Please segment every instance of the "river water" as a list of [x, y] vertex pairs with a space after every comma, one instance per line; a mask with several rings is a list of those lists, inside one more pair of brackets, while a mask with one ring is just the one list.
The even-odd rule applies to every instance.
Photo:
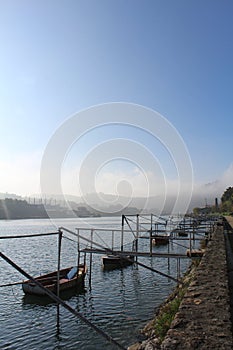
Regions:
[[[175, 286], [175, 282], [142, 267], [129, 266], [123, 269], [117, 269], [110, 271], [104, 271], [101, 265], [101, 256], [93, 254], [92, 274], [91, 285], [89, 285], [89, 274], [85, 280], [85, 290], [80, 293], [66, 296], [67, 302], [75, 309], [125, 347], [137, 341], [139, 335], [139, 331], [153, 316], [154, 311], [169, 294]], [[115, 345], [110, 343], [99, 334], [61, 307], [60, 312], [60, 328], [58, 333], [56, 325], [56, 316], [57, 308], [55, 303], [36, 302], [25, 297], [20, 284], [12, 287], [0, 287], [0, 349], [33, 349], [40, 350], [49, 349], [70, 350], [78, 349], [82, 350], [117, 349]], [[0, 240], [0, 250], [11, 259], [30, 274], [34, 276], [57, 270], [57, 236], [52, 236], [42, 237]], [[60, 219], [54, 223], [48, 219], [0, 221], [0, 236], [20, 234], [53, 232], [57, 231], [57, 226], [63, 226], [73, 230], [78, 227], [120, 228], [121, 222], [121, 217], [108, 218]], [[61, 267], [74, 266], [77, 260], [77, 245], [73, 236], [64, 233], [62, 241]], [[157, 258], [140, 258], [138, 261], [176, 278], [177, 268], [177, 259], [170, 259], [169, 265], [167, 259]], [[25, 278], [0, 258], [0, 285], [20, 281]], [[100, 230], [96, 239], [99, 243], [111, 245], [111, 231], [105, 233]], [[149, 240], [141, 239], [139, 245], [140, 250], [148, 250]], [[191, 262], [187, 259], [181, 259], [181, 272], [185, 271]], [[169, 247], [170, 252], [185, 252], [185, 248], [175, 245]], [[153, 247], [153, 251], [167, 252], [167, 246]], [[120, 243], [117, 236], [114, 244]], [[87, 231], [82, 231], [83, 235], [89, 235]], [[129, 235], [128, 242], [132, 239]]]

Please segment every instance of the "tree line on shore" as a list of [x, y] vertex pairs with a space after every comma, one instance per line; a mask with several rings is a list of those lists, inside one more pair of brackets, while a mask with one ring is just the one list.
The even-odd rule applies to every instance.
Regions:
[[47, 218], [48, 216], [45, 209], [43, 205], [34, 205], [30, 204], [25, 200], [14, 199], [10, 198], [8, 198], [0, 200], [0, 219], [21, 219], [26, 218], [24, 219], [31, 218]]
[[[0, 219], [11, 219], [44, 218], [48, 218], [48, 214], [43, 204], [31, 204], [24, 200], [8, 198], [0, 199]], [[197, 207], [193, 209], [194, 214], [198, 215], [201, 214], [207, 214], [216, 213], [229, 214], [233, 215], [233, 187], [228, 187], [224, 192], [221, 197], [221, 202], [219, 205], [217, 199], [214, 205], [210, 206], [207, 206], [203, 208]], [[70, 216], [61, 208], [56, 208], [59, 206], [55, 206], [59, 216], [63, 217]], [[91, 214], [86, 210], [85, 212], [86, 216], [90, 216], [86, 214]], [[81, 217], [84, 215], [78, 215], [81, 214], [77, 212], [77, 216]], [[79, 209], [84, 207], [78, 207]], [[137, 209], [133, 208], [135, 210]]]
[[223, 194], [221, 198], [222, 203], [221, 206], [222, 211], [225, 212], [233, 213], [233, 187], [228, 187]]
[[135, 207], [119, 208], [119, 210], [112, 213], [105, 212], [101, 210], [98, 211], [88, 206], [88, 207], [73, 202], [69, 202], [69, 207], [64, 207], [59, 204], [53, 205], [49, 204], [47, 205], [42, 203], [38, 204], [34, 203], [29, 203], [25, 200], [18, 199], [14, 198], [7, 198], [3, 199], [0, 199], [0, 219], [4, 220], [15, 219], [39, 219], [52, 217], [55, 218], [73, 218], [74, 216], [83, 218], [84, 217], [90, 217], [109, 216], [127, 214], [132, 214], [136, 215], [140, 210]]
[[203, 208], [201, 208], [197, 207], [193, 209], [194, 214], [200, 214], [207, 213], [205, 214], [215, 213], [219, 213], [224, 214], [233, 215], [233, 187], [228, 187], [224, 192], [221, 197], [221, 202], [219, 205], [217, 200], [216, 198], [215, 204], [211, 206], [207, 206]]

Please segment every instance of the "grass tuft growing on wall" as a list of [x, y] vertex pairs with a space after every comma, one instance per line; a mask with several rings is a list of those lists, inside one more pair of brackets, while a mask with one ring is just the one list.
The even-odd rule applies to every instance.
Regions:
[[173, 320], [179, 308], [181, 302], [185, 293], [185, 292], [184, 288], [176, 297], [167, 304], [164, 307], [162, 311], [158, 316], [155, 323], [154, 328], [155, 333], [158, 338], [162, 341], [166, 335], [167, 331], [168, 331]]
[[157, 316], [153, 323], [153, 332], [156, 337], [162, 342], [164, 339], [178, 310], [181, 303], [189, 285], [192, 280], [195, 269], [198, 265], [201, 260], [197, 259], [193, 263], [189, 270], [185, 275], [182, 280], [182, 284], [180, 284], [176, 287], [174, 291], [165, 304], [161, 307]]

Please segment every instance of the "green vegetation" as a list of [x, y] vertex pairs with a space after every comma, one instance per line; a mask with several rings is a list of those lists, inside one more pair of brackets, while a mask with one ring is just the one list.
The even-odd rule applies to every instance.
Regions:
[[[193, 279], [194, 273], [200, 261], [200, 259], [194, 260], [191, 266], [183, 278], [181, 283], [176, 287], [174, 291], [167, 300], [160, 308], [158, 313], [155, 319], [152, 323], [150, 327], [149, 332], [152, 331], [155, 336], [162, 342], [165, 337], [178, 310], [181, 303], [186, 292], [188, 287]], [[148, 328], [144, 331], [148, 332]]]
[[194, 215], [203, 215], [201, 214], [208, 215], [214, 215], [218, 214], [233, 215], [233, 187], [228, 187], [224, 192], [221, 198], [221, 204], [219, 205], [215, 205], [217, 204], [211, 206], [207, 206], [203, 208], [196, 207], [193, 210]]
[[163, 311], [158, 317], [155, 323], [155, 333], [158, 338], [162, 341], [166, 335], [167, 331], [168, 331], [173, 320], [178, 310], [183, 297], [185, 293], [185, 292], [178, 296], [177, 296], [171, 301], [166, 305], [164, 307]]
[[221, 210], [222, 212], [233, 213], [233, 187], [228, 187], [223, 194], [221, 198], [221, 202], [222, 202], [221, 206]]

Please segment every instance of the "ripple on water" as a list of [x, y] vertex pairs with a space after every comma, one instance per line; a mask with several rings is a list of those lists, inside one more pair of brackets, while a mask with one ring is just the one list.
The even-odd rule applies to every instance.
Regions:
[[[154, 310], [170, 292], [175, 283], [168, 279], [143, 268], [130, 266], [122, 270], [103, 271], [101, 267], [100, 256], [93, 255], [92, 278], [92, 289], [88, 284], [88, 275], [86, 279], [86, 293], [72, 296], [68, 301], [70, 305], [107, 333], [126, 346], [137, 340], [137, 330], [142, 327], [147, 320], [152, 318]], [[111, 350], [115, 348], [81, 321], [77, 319], [66, 310], [61, 307], [60, 320], [60, 333], [58, 334], [56, 326], [56, 304], [38, 305], [30, 303], [23, 297], [21, 286], [1, 289], [1, 298], [0, 319], [1, 325], [0, 348], [7, 349], [33, 349], [40, 350], [44, 349], [75, 350], [95, 350], [102, 349]], [[57, 268], [57, 241], [55, 237], [40, 239], [30, 240], [26, 239], [3, 242], [3, 251], [27, 271], [35, 276]], [[12, 222], [7, 228], [7, 223], [0, 223], [1, 232], [11, 232], [11, 234], [45, 232], [54, 231], [54, 227], [46, 220]], [[158, 270], [174, 276], [176, 272], [176, 262], [171, 259], [170, 266], [162, 259], [151, 258], [147, 259], [140, 258], [140, 261]], [[72, 266], [76, 261], [76, 244], [64, 239], [62, 249], [62, 266]], [[0, 263], [0, 283], [8, 283], [22, 280], [22, 276], [14, 271], [7, 263]], [[100, 218], [101, 220], [94, 219], [102, 226], [111, 227], [111, 218]], [[77, 221], [60, 220], [61, 226], [77, 227]], [[143, 246], [145, 250], [146, 243], [143, 241]], [[114, 217], [114, 224], [117, 224]]]

